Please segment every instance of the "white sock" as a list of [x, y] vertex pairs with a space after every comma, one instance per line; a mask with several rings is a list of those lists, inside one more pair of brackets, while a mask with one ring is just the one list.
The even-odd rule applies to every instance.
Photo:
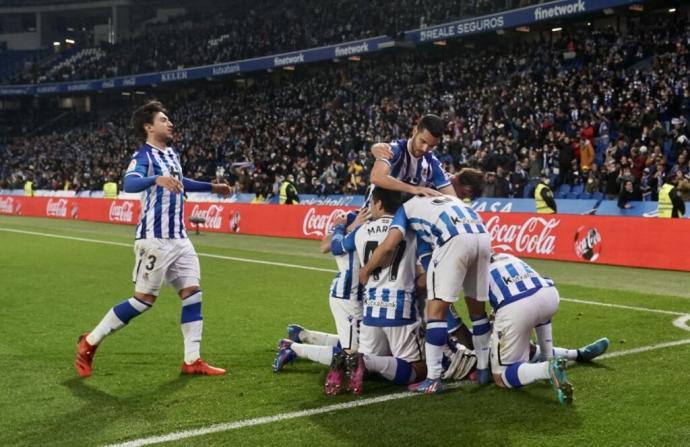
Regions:
[[471, 317], [473, 326], [472, 331], [472, 338], [477, 359], [477, 369], [487, 369], [489, 366], [489, 360], [490, 352], [489, 348], [491, 335], [489, 322], [486, 314], [484, 314], [479, 316]]
[[443, 372], [442, 362], [443, 356], [443, 347], [432, 344], [426, 341], [425, 346], [426, 353], [427, 373], [427, 378], [432, 379], [439, 379]]
[[528, 363], [516, 364], [511, 365], [502, 372], [502, 381], [510, 388], [518, 388], [522, 386], [527, 385], [539, 380], [549, 379], [548, 367], [549, 363], [546, 362], [532, 364]]
[[389, 380], [394, 380], [397, 370], [397, 363], [396, 357], [370, 355], [364, 355], [364, 359], [365, 365], [368, 371], [377, 373]]
[[304, 358], [326, 365], [330, 365], [333, 354], [333, 346], [328, 346], [296, 343], [292, 343], [290, 347], [296, 353], [298, 357]]
[[555, 356], [560, 356], [566, 359], [567, 360], [573, 361], [577, 360], [578, 356], [578, 352], [577, 350], [555, 347], [554, 346], [553, 351], [553, 352]]
[[203, 326], [203, 321], [201, 313], [202, 296], [202, 292], [199, 291], [182, 300], [181, 321], [181, 330], [183, 335], [184, 345], [184, 362], [190, 365], [200, 358], [200, 346], [202, 338]]
[[304, 329], [299, 333], [299, 337], [301, 342], [310, 344], [326, 346], [335, 346], [339, 343], [339, 339], [336, 334], [332, 334]]
[[151, 305], [135, 298], [131, 297], [110, 309], [99, 323], [89, 334], [85, 339], [91, 346], [100, 344], [104, 338], [125, 326], [132, 319], [151, 308]]
[[535, 327], [535, 331], [537, 335], [537, 340], [540, 347], [542, 358], [544, 360], [550, 359], [553, 355], [552, 325], [550, 321], [549, 322]]

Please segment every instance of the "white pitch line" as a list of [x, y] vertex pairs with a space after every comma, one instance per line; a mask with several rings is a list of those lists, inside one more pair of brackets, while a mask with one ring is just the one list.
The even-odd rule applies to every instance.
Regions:
[[[418, 393], [402, 392], [375, 397], [363, 399], [317, 408], [286, 413], [281, 413], [276, 415], [225, 423], [217, 424], [202, 428], [175, 432], [164, 435], [146, 437], [120, 443], [110, 444], [105, 447], [136, 447], [175, 441], [216, 433], [230, 431], [252, 426], [264, 425], [276, 422], [312, 416], [385, 402], [409, 398], [423, 395]], [[622, 351], [617, 351], [600, 356], [599, 359], [604, 359], [625, 356], [670, 347], [690, 344], [690, 339], [675, 341], [640, 347]], [[464, 386], [469, 382], [446, 383], [446, 389], [457, 388]]]
[[627, 310], [631, 310], [648, 312], [680, 316], [689, 315], [687, 313], [650, 308], [615, 304], [598, 302], [594, 301], [582, 300], [562, 297], [560, 301], [574, 302], [574, 303], [594, 305], [606, 307], [626, 309]]
[[[244, 262], [258, 264], [278, 266], [282, 267], [299, 269], [332, 273], [337, 273], [337, 270], [308, 266], [269, 261], [220, 255], [208, 253], [196, 253], [200, 256], [219, 259]], [[23, 234], [33, 235], [45, 237], [79, 241], [84, 242], [120, 246], [131, 248], [133, 247], [133, 243], [125, 243], [103, 240], [94, 239], [70, 236], [13, 229], [5, 228], [0, 228], [0, 231]]]

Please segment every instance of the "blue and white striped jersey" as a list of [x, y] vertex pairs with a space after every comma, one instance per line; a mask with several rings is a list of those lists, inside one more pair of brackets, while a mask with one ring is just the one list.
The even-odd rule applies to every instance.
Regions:
[[[400, 244], [397, 248], [390, 265], [382, 268], [372, 274], [364, 288], [364, 300], [363, 323], [370, 326], [400, 326], [410, 324], [418, 319], [416, 307], [415, 284], [417, 257], [417, 240], [414, 234], [410, 233]], [[358, 228], [348, 236], [346, 243], [350, 248], [354, 245], [361, 265], [365, 265], [378, 245], [386, 238], [393, 217], [387, 216], [366, 223]]]
[[397, 228], [405, 235], [408, 229], [412, 229], [423, 240], [431, 245], [432, 249], [439, 247], [453, 237], [459, 234], [478, 234], [487, 232], [482, 220], [476, 212], [456, 197], [447, 195], [438, 197], [414, 197], [406, 202], [397, 212], [390, 227]]
[[[173, 193], [155, 184], [141, 192], [142, 211], [136, 230], [136, 239], [147, 239], [151, 238], [166, 239], [187, 238], [184, 222], [184, 199], [183, 194]], [[170, 146], [162, 150], [145, 143], [134, 155], [127, 170], [125, 176], [137, 176], [141, 177], [158, 176], [169, 176], [176, 177], [182, 182], [182, 170], [179, 157]]]
[[546, 279], [541, 276], [526, 263], [520, 259], [510, 254], [496, 254], [493, 258], [490, 268], [490, 285], [489, 296], [492, 307], [495, 311], [506, 305], [524, 298], [531, 296], [543, 287], [552, 287], [554, 284], [551, 279]]
[[[331, 251], [335, 258], [338, 268], [338, 272], [332, 282], [330, 290], [330, 297], [342, 299], [358, 300], [362, 300], [362, 288], [358, 279], [360, 265], [359, 260], [354, 250], [348, 252], [343, 246], [343, 234], [336, 231], [333, 237], [331, 245]], [[347, 215], [347, 220], [345, 227], [349, 226], [354, 220], [357, 214], [356, 212], [349, 212]]]
[[408, 146], [408, 139], [401, 139], [390, 143], [391, 149], [393, 153], [393, 157], [389, 160], [383, 160], [390, 165], [390, 175], [395, 178], [409, 184], [437, 189], [438, 190], [450, 184], [446, 174], [439, 160], [430, 151], [420, 158], [416, 158], [409, 153]]

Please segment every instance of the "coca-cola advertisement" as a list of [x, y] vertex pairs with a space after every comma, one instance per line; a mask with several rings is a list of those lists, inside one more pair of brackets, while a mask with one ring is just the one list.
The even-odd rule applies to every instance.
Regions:
[[345, 212], [343, 209], [338, 208], [331, 211], [325, 210], [319, 210], [324, 207], [310, 207], [307, 211], [303, 223], [303, 236], [315, 236], [322, 239], [332, 228], [332, 223], [335, 218]]
[[551, 217], [546, 218], [537, 216], [530, 217], [523, 222], [511, 224], [501, 222], [502, 215], [498, 214], [489, 218], [485, 223], [488, 230], [491, 236], [494, 249], [498, 251], [511, 253], [517, 255], [528, 255], [532, 254], [547, 255], [551, 255], [555, 252], [556, 246], [556, 238], [554, 231], [558, 226], [560, 222], [559, 218]]
[[[690, 233], [687, 219], [655, 219], [639, 217], [624, 217], [558, 214], [545, 216], [532, 213], [494, 212], [480, 212], [492, 238], [494, 249], [499, 252], [508, 252], [520, 257], [604, 264], [690, 271], [690, 257], [677, 247], [690, 247]], [[204, 218], [205, 224], [199, 226], [202, 231], [298, 238], [320, 240], [331, 230], [332, 222], [338, 214], [356, 209], [352, 207], [289, 205], [267, 205], [194, 202], [185, 206], [185, 222], [192, 216]], [[0, 196], [0, 213], [42, 217], [65, 218], [132, 225], [138, 221], [140, 210], [140, 202], [91, 198], [73, 198]]]
[[130, 201], [115, 201], [117, 200], [111, 202], [109, 209], [108, 218], [110, 222], [119, 223], [127, 223], [132, 224], [136, 223], [135, 216], [135, 212], [136, 202]]
[[189, 217], [204, 219], [204, 223], [199, 223], [199, 227], [209, 229], [218, 230], [222, 230], [222, 225], [224, 210], [224, 206], [219, 204], [199, 203], [194, 203], [194, 204]]
[[66, 218], [68, 215], [68, 206], [69, 200], [64, 198], [49, 198], [46, 204], [45, 215], [49, 217], [55, 217]]
[[577, 256], [587, 261], [596, 262], [600, 255], [602, 246], [602, 238], [599, 232], [596, 228], [587, 226], [581, 226], [576, 230], [574, 241], [575, 252]]
[[0, 197], [0, 213], [5, 214], [14, 214], [15, 212], [14, 199], [11, 197]]

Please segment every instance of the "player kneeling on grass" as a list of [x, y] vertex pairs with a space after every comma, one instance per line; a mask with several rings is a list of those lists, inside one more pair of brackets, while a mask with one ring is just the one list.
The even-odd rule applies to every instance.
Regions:
[[[419, 256], [416, 237], [411, 231], [406, 238], [402, 238], [388, 257], [367, 275], [364, 284], [364, 312], [360, 335], [359, 353], [335, 356], [326, 383], [326, 394], [336, 394], [345, 375], [349, 376], [348, 389], [357, 395], [361, 394], [365, 372], [377, 373], [385, 378], [399, 384], [408, 384], [425, 377], [426, 369], [424, 359], [421, 323], [417, 310], [415, 287], [416, 264]], [[344, 238], [342, 244], [344, 250], [349, 253], [356, 252], [361, 264], [365, 264], [380, 243], [386, 238], [396, 210], [401, 206], [401, 196], [399, 192], [376, 188], [372, 194], [370, 209], [372, 220], [364, 224], [345, 237], [336, 230], [335, 238]]]
[[[366, 209], [358, 213], [352, 212], [337, 217], [334, 221], [334, 230], [322, 239], [321, 253], [333, 252], [339, 270], [332, 282], [330, 289], [329, 305], [336, 325], [337, 335], [306, 329], [294, 323], [288, 326], [288, 338], [280, 340], [277, 354], [273, 363], [273, 372], [280, 372], [286, 364], [300, 357], [327, 365], [331, 364], [334, 354], [344, 350], [347, 354], [356, 351], [359, 343], [359, 330], [362, 317], [362, 288], [358, 283], [359, 260], [355, 254], [345, 252], [342, 247], [342, 234], [350, 232], [369, 219], [369, 214]], [[334, 231], [338, 233], [339, 237], [333, 238]]]
[[[540, 380], [551, 380], [559, 402], [569, 405], [573, 400], [573, 390], [566, 373], [567, 362], [566, 358], [554, 355], [551, 318], [557, 312], [560, 298], [552, 280], [543, 278], [525, 262], [510, 254], [494, 254], [491, 259], [489, 299], [495, 313], [495, 317], [491, 339], [491, 367], [495, 383], [502, 388], [518, 388]], [[608, 345], [608, 339], [602, 339], [580, 351], [575, 351], [581, 360], [590, 360], [605, 351]], [[530, 337], [532, 329], [536, 330], [538, 345], [545, 361], [530, 364]], [[559, 352], [568, 352], [559, 348]]]

